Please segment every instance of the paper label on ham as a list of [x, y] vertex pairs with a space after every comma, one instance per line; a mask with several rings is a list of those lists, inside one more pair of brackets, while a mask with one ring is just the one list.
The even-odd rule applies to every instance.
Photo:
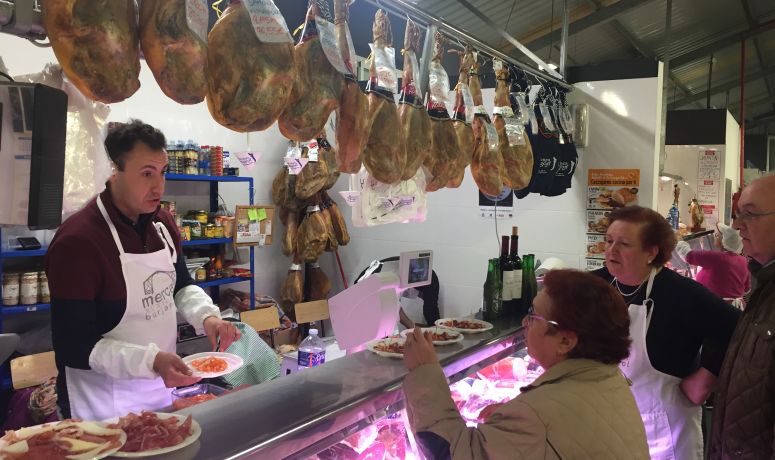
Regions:
[[356, 191], [340, 191], [339, 193], [343, 198], [348, 205], [352, 207], [358, 202], [360, 196], [360, 192]]
[[467, 123], [472, 123], [474, 116], [474, 108], [475, 106], [470, 88], [466, 83], [460, 83], [460, 91], [461, 91], [465, 107], [465, 114]]
[[238, 151], [233, 153], [239, 161], [248, 171], [252, 170], [255, 165], [260, 158], [262, 154], [256, 152], [244, 151]]
[[398, 91], [398, 82], [396, 74], [395, 61], [395, 51], [393, 47], [379, 48], [375, 47], [371, 42], [370, 44], [377, 74], [376, 86], [396, 94]]
[[524, 134], [524, 125], [518, 123], [517, 118], [505, 118], [505, 128], [510, 147], [511, 146], [526, 145]]
[[449, 103], [450, 90], [449, 79], [447, 74], [440, 61], [431, 61], [429, 68], [429, 89], [431, 100], [437, 102], [445, 104]]
[[207, 43], [207, 39], [209, 20], [209, 12], [207, 2], [206, 0], [186, 0], [185, 5], [187, 26], [202, 42]]
[[242, 0], [250, 16], [253, 27], [257, 37], [261, 42], [268, 43], [294, 43], [284, 18], [277, 7], [272, 0]]
[[308, 149], [307, 157], [310, 162], [318, 162], [319, 145], [316, 140], [312, 140], [305, 144]]
[[494, 59], [493, 62], [493, 71], [499, 71], [503, 69], [503, 63], [502, 61], [498, 59]]
[[350, 74], [357, 77], [356, 73], [357, 65], [356, 61], [355, 56], [354, 46], [349, 28], [346, 29], [347, 44], [350, 51], [348, 54], [348, 59], [345, 60], [345, 64]]
[[342, 57], [342, 52], [339, 48], [336, 37], [334, 24], [316, 15], [315, 19], [317, 27], [321, 46], [330, 64], [341, 74], [346, 75], [350, 73]]
[[306, 158], [290, 157], [285, 157], [284, 160], [286, 166], [288, 167], [290, 175], [298, 175], [304, 167], [310, 161]]
[[489, 115], [486, 109], [483, 105], [477, 105], [479, 106], [474, 106], [473, 109], [474, 114], [484, 115], [489, 116]]
[[409, 62], [411, 66], [412, 71], [412, 75], [414, 76], [412, 83], [416, 90], [415, 94], [423, 95], [420, 76], [420, 71], [418, 61], [416, 55], [413, 51], [407, 51], [409, 58]]
[[299, 145], [295, 144], [291, 144], [288, 148], [286, 153], [286, 157], [291, 158], [300, 158], [302, 155], [302, 151]]
[[514, 113], [511, 107], [507, 106], [497, 106], [493, 108], [493, 114], [497, 114], [502, 116], [504, 118], [514, 118]]
[[496, 129], [492, 123], [488, 121], [484, 121], [484, 125], [487, 132], [488, 139], [488, 145], [490, 150], [498, 150], [499, 144], [498, 134]]

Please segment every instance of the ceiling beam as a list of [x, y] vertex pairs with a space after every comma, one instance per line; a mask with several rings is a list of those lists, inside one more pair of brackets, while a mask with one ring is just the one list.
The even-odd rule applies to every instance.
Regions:
[[[773, 97], [773, 92], [769, 81], [769, 77], [761, 51], [759, 43], [758, 37], [752, 37], [755, 51], [760, 67], [764, 73], [764, 82], [767, 90], [773, 101], [773, 110], [775, 110], [775, 97]], [[750, 28], [756, 27], [758, 24], [751, 12], [748, 0], [740, 0], [748, 23]]]
[[709, 44], [698, 49], [674, 56], [671, 60], [671, 66], [676, 68], [687, 64], [707, 56], [727, 47], [738, 44], [743, 39], [751, 38], [762, 33], [775, 28], [775, 17], [770, 19], [754, 27], [727, 35]]
[[773, 121], [775, 121], [775, 110], [760, 115], [749, 121], [746, 121], [746, 129], [751, 128], [758, 126], [762, 124], [768, 124]]
[[[653, 0], [620, 0], [610, 5], [600, 8], [596, 11], [569, 24], [568, 36], [570, 36], [592, 27], [612, 21], [618, 16]], [[531, 50], [537, 51], [561, 39], [561, 29], [555, 29], [555, 30], [526, 43]]]
[[[701, 92], [693, 93], [668, 105], [668, 110], [673, 110], [703, 99], [707, 97], [707, 91], [699, 91]], [[710, 91], [711, 95], [714, 95], [739, 87], [740, 85], [739, 77], [712, 87]], [[765, 77], [770, 72], [775, 71], [775, 65], [771, 66], [746, 75], [745, 82], [748, 84]]]

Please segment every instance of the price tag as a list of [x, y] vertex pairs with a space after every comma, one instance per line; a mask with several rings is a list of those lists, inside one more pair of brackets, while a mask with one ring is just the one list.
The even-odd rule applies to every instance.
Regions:
[[347, 204], [352, 207], [358, 202], [360, 195], [360, 191], [340, 191], [339, 193], [344, 199]]
[[316, 140], [311, 140], [306, 145], [308, 150], [307, 157], [310, 162], [318, 162], [319, 145]]
[[470, 88], [467, 84], [461, 83], [460, 89], [462, 94], [464, 103], [466, 108], [465, 112], [466, 116], [466, 123], [472, 123], [474, 116], [474, 110], [475, 104], [474, 104]]
[[264, 247], [265, 245], [266, 239], [266, 235], [264, 234], [259, 234], [259, 247]]
[[484, 123], [486, 130], [488, 139], [489, 150], [493, 151], [498, 151], [499, 141], [498, 134], [496, 129], [491, 122], [484, 121]]
[[284, 18], [275, 4], [272, 0], [242, 0], [249, 14], [256, 36], [261, 42], [268, 43], [293, 43], [293, 39], [289, 32]]
[[234, 152], [234, 154], [240, 162], [248, 171], [252, 170], [256, 163], [261, 158], [262, 154], [255, 152], [244, 151], [242, 152]]
[[[272, 234], [272, 222], [271, 220], [267, 220], [267, 221], [265, 224], [265, 235], [267, 235], [268, 236]], [[263, 208], [262, 211], [264, 211]]]
[[395, 67], [395, 51], [393, 47], [381, 48], [377, 48], [372, 44], [370, 44], [377, 74], [377, 84], [378, 86], [395, 94], [398, 92], [398, 84]]
[[294, 158], [284, 157], [285, 164], [289, 169], [289, 174], [294, 175], [298, 175], [307, 163], [309, 159], [305, 158]]
[[209, 12], [206, 0], [186, 0], [185, 4], [186, 12], [186, 21], [188, 27], [202, 42], [207, 43], [207, 36], [209, 20]]
[[498, 59], [494, 59], [493, 62], [493, 69], [495, 72], [499, 71], [503, 69], [503, 63], [502, 61]]
[[344, 75], [349, 73], [345, 63], [342, 57], [342, 53], [339, 48], [335, 32], [335, 26], [330, 22], [316, 15], [315, 20], [319, 36], [320, 43], [329, 62], [337, 71]]

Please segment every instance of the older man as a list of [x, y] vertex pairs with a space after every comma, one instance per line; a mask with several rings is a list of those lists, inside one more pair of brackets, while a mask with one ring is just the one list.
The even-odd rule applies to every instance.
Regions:
[[768, 176], [754, 181], [744, 189], [740, 197], [734, 227], [740, 231], [745, 254], [751, 258], [750, 268], [755, 280], [749, 304], [739, 321], [727, 351], [720, 375], [709, 451], [709, 459], [757, 459], [772, 458], [775, 454], [774, 438], [775, 424], [775, 176]]

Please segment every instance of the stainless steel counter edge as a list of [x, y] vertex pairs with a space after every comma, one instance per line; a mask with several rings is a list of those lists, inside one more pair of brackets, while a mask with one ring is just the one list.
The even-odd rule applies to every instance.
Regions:
[[[327, 363], [320, 367], [309, 369], [259, 385], [238, 391], [179, 412], [183, 414], [190, 413], [203, 429], [196, 458], [211, 459], [260, 458], [265, 459], [304, 458], [363, 428], [385, 414], [394, 412], [403, 408], [402, 382], [407, 372], [402, 360], [381, 357], [368, 351], [362, 351]], [[467, 334], [461, 343], [436, 348], [446, 375], [453, 383], [525, 346], [521, 322], [515, 319], [502, 319], [493, 322], [493, 330], [477, 334]]]

